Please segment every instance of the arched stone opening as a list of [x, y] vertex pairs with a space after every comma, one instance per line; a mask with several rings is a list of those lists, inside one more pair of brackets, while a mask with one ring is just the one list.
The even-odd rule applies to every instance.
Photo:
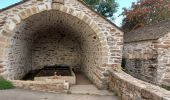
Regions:
[[102, 69], [103, 62], [102, 45], [100, 39], [91, 27], [83, 21], [78, 18], [62, 12], [54, 10], [49, 10], [51, 11], [46, 11], [33, 15], [29, 17], [24, 20], [14, 28], [13, 34], [11, 40], [11, 47], [8, 51], [8, 69], [7, 67], [8, 73], [8, 79], [20, 79], [31, 70], [38, 69], [48, 65], [53, 65], [57, 64], [58, 65], [62, 64], [71, 66], [74, 70], [80, 70], [85, 73], [86, 76], [91, 80], [99, 87], [104, 87], [101, 85], [106, 85], [103, 80], [104, 76], [103, 74], [106, 70]]
[[[0, 16], [2, 21], [5, 22], [0, 27], [0, 75], [8, 79], [19, 79], [25, 75], [29, 70], [41, 68], [42, 66], [50, 64], [68, 64], [76, 69], [78, 69], [84, 72], [88, 78], [100, 88], [107, 88], [108, 84], [108, 76], [109, 78], [108, 70], [115, 70], [120, 69], [121, 61], [122, 48], [123, 34], [115, 25], [112, 25], [102, 18], [97, 14], [81, 4], [79, 1], [67, 1], [63, 4], [64, 3], [52, 2], [51, 0], [43, 1], [33, 1], [29, 1], [24, 3], [17, 7], [12, 8], [7, 11], [2, 12], [4, 16]], [[48, 44], [52, 45], [50, 49], [45, 47], [49, 45]], [[58, 57], [52, 56], [52, 55], [60, 54]], [[68, 55], [67, 59], [63, 58]], [[62, 50], [66, 50], [65, 54]], [[51, 41], [58, 40], [55, 42]], [[60, 47], [61, 49], [56, 49]], [[71, 51], [73, 53], [68, 53]], [[66, 63], [65, 61], [69, 61]], [[58, 45], [63, 44], [60, 46]]]

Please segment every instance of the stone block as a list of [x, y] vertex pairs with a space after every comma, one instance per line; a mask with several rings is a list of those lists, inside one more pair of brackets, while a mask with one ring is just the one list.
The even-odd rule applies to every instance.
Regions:
[[66, 0], [52, 0], [52, 3], [57, 3], [64, 4], [65, 2], [64, 1]]
[[37, 6], [39, 12], [41, 12], [49, 9], [47, 7], [45, 4], [42, 4]]
[[59, 4], [52, 4], [52, 9], [56, 10], [60, 10], [63, 5]]
[[24, 11], [23, 11], [19, 13], [20, 18], [23, 20], [27, 18], [26, 12]]
[[32, 7], [31, 10], [32, 14], [34, 14], [38, 13], [38, 8], [36, 7]]

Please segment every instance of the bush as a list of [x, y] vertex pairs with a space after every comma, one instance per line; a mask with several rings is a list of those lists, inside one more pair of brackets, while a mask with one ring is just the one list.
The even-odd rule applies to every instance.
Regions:
[[5, 78], [0, 77], [0, 90], [9, 89], [14, 88], [13, 84], [9, 81], [4, 79]]

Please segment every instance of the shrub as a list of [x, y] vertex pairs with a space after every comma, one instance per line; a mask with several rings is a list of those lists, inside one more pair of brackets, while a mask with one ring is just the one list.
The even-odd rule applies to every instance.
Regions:
[[4, 79], [5, 78], [0, 77], [0, 90], [9, 89], [14, 88], [13, 84], [9, 81]]

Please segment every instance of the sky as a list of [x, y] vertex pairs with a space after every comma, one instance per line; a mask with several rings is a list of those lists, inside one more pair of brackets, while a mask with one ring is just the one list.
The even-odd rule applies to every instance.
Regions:
[[119, 16], [122, 12], [123, 11], [122, 8], [130, 8], [132, 3], [132, 2], [136, 2], [138, 0], [116, 0], [117, 3], [118, 1], [119, 7], [119, 8], [116, 14], [115, 13], [116, 20], [114, 22], [117, 26], [121, 26], [122, 21], [123, 17], [124, 16]]
[[6, 7], [10, 5], [18, 2], [22, 0], [0, 0], [0, 9]]
[[[116, 0], [117, 3], [118, 1], [119, 7], [119, 8], [116, 14], [115, 15], [116, 18], [114, 22], [116, 25], [121, 26], [122, 21], [123, 17], [124, 16], [120, 16], [119, 18], [119, 16], [122, 12], [123, 10], [121, 9], [125, 7], [128, 8], [131, 6], [131, 3], [136, 1], [138, 0]], [[22, 1], [20, 0], [0, 0], [0, 9], [3, 8], [7, 7], [8, 6], [17, 2]]]

